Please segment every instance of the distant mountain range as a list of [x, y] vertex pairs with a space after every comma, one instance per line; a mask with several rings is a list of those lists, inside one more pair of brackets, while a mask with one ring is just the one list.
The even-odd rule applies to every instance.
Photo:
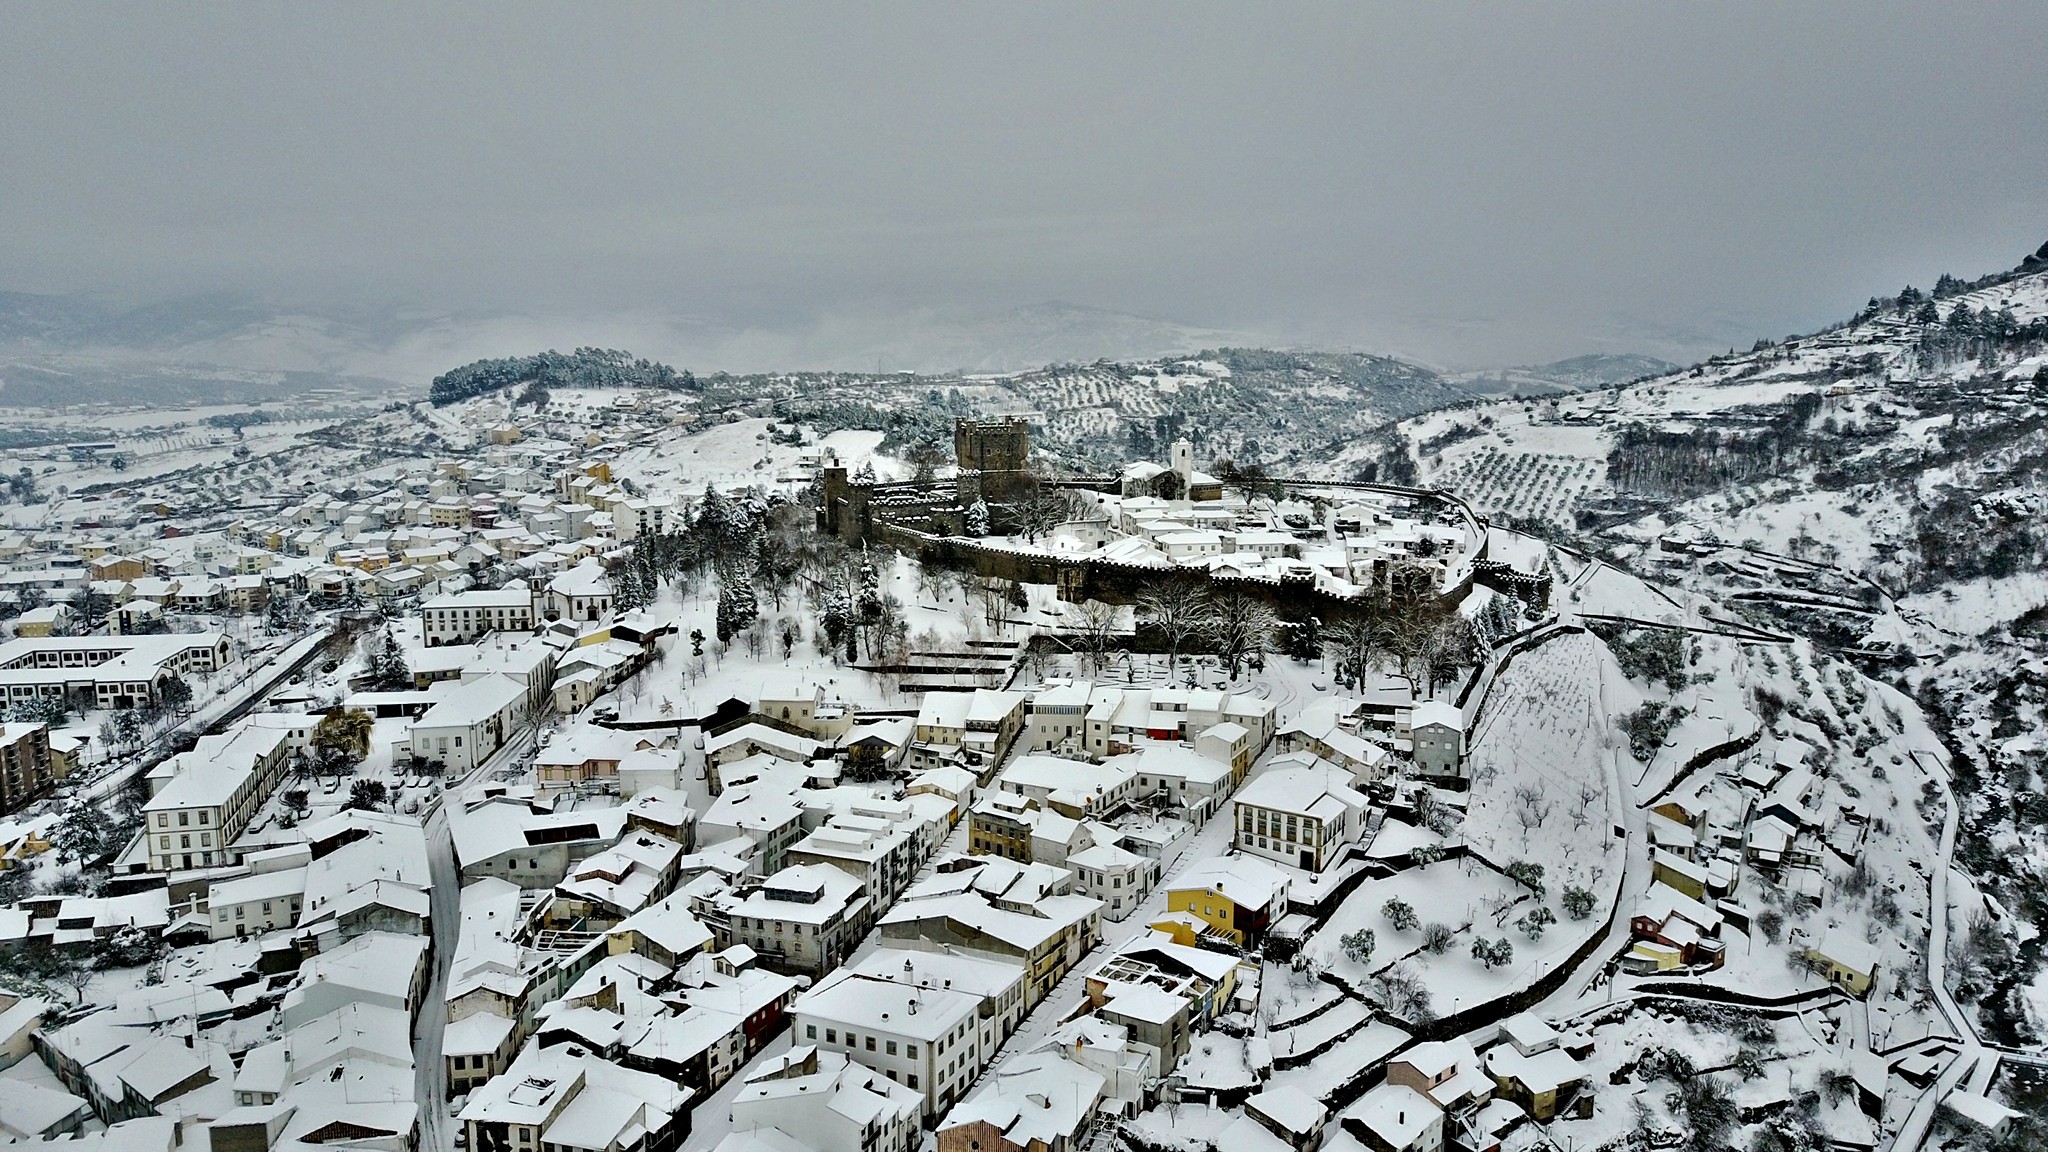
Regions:
[[[1207, 348], [1271, 346], [1258, 336], [1056, 301], [963, 318], [920, 312], [891, 317], [827, 318], [786, 329], [647, 315], [608, 316], [594, 319], [468, 313], [322, 312], [274, 307], [240, 296], [202, 295], [130, 307], [92, 296], [0, 292], [0, 406], [236, 402], [281, 398], [313, 388], [345, 387], [368, 394], [423, 393], [431, 377], [472, 360], [586, 346], [617, 347], [700, 372], [840, 371], [937, 375], [1008, 375], [1052, 365], [1148, 361]], [[1481, 395], [1587, 389], [1672, 367], [1642, 356], [1590, 356], [1551, 364], [1443, 377], [1460, 392]]]
[[902, 333], [872, 347], [873, 358], [883, 371], [1011, 373], [1062, 362], [1087, 363], [1099, 360], [1146, 360], [1210, 347], [1261, 342], [1248, 334], [1196, 327], [1102, 309], [1058, 302], [1047, 302], [965, 322], [937, 321]]
[[1476, 392], [1499, 395], [1589, 391], [1675, 371], [1682, 366], [1653, 357], [1629, 354], [1593, 354], [1537, 365], [1520, 366], [1456, 374], [1452, 379]]

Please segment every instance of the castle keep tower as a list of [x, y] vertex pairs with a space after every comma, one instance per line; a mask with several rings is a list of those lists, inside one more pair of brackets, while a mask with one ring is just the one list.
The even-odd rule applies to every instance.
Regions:
[[973, 472], [979, 474], [979, 493], [982, 498], [992, 501], [1006, 501], [1029, 487], [1029, 424], [1024, 417], [1006, 417], [986, 420], [962, 418], [955, 423], [955, 462], [962, 473]]

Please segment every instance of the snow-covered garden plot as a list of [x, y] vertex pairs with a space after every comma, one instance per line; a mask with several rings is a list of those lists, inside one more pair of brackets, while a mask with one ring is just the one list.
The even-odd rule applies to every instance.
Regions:
[[[1584, 1064], [1585, 1081], [1595, 1092], [1594, 1114], [1586, 1119], [1559, 1118], [1546, 1127], [1556, 1147], [1595, 1148], [1642, 1130], [1708, 1135], [1701, 1147], [1746, 1148], [1764, 1126], [1823, 1134], [1816, 1144], [1769, 1145], [1827, 1147], [1830, 1138], [1856, 1146], [1871, 1145], [1871, 1122], [1857, 1109], [1855, 1088], [1844, 1081], [1847, 1057], [1830, 1042], [1837, 1025], [1818, 1013], [1774, 1019], [1742, 1011], [1664, 1001], [1647, 1001], [1628, 1008], [1602, 1010], [1591, 1032], [1593, 1051]], [[1720, 1113], [1713, 1101], [1724, 1100], [1768, 1118], [1749, 1125], [1734, 1119], [1723, 1128], [1712, 1118]], [[1797, 1101], [1813, 1092], [1819, 1107], [1810, 1113]]]
[[1269, 1084], [1292, 1087], [1320, 1100], [1328, 1100], [1335, 1090], [1407, 1046], [1412, 1039], [1410, 1033], [1384, 1020], [1377, 1019], [1368, 1023], [1307, 1064], [1297, 1067], [1276, 1070]]
[[1249, 1052], [1250, 1041], [1220, 1031], [1213, 1030], [1196, 1034], [1191, 1040], [1189, 1050], [1174, 1069], [1190, 1092], [1242, 1093], [1255, 1089], [1260, 1082], [1261, 1068], [1254, 1066], [1265, 1063]]
[[1564, 589], [1560, 605], [1586, 614], [1677, 625], [1685, 622], [1685, 611], [1671, 596], [1640, 578], [1596, 559], [1576, 573]]
[[[1580, 934], [1569, 930], [1578, 924], [1566, 917], [1539, 930], [1541, 939], [1533, 940], [1515, 924], [1538, 905], [1531, 891], [1482, 862], [1468, 857], [1415, 868], [1361, 885], [1318, 930], [1303, 949], [1305, 963], [1384, 1003], [1390, 1015], [1406, 1020], [1431, 1018], [1469, 1009], [1511, 992], [1570, 954]], [[1474, 942], [1494, 943], [1507, 940], [1510, 952], [1490, 961], [1474, 956]], [[1372, 948], [1360, 957], [1359, 932], [1371, 932]], [[1383, 976], [1392, 971], [1393, 988]]]
[[[718, 590], [715, 576], [697, 581], [665, 584], [654, 611], [675, 616], [679, 633], [662, 641], [662, 659], [607, 698], [625, 721], [688, 718], [706, 715], [731, 696], [752, 699], [805, 695], [822, 688], [826, 697], [872, 709], [915, 710], [918, 698], [908, 687], [932, 678], [869, 671], [867, 656], [848, 664], [842, 653], [823, 651], [819, 608], [801, 583], [785, 595], [780, 609], [762, 595], [758, 643], [743, 634], [722, 647], [715, 640]], [[882, 592], [900, 605], [913, 665], [948, 667], [948, 653], [963, 653], [955, 663], [972, 673], [949, 687], [997, 687], [1010, 676], [1007, 663], [964, 655], [975, 642], [1025, 639], [1028, 625], [1043, 625], [1058, 617], [1057, 592], [1049, 585], [1023, 585], [1027, 607], [1001, 606], [1001, 621], [990, 625], [980, 593], [954, 580], [928, 581], [916, 559], [886, 551], [874, 551]], [[792, 640], [786, 652], [781, 638], [786, 629]]]
[[1160, 1149], [1169, 1152], [1209, 1152], [1225, 1130], [1240, 1119], [1240, 1113], [1205, 1104], [1180, 1102], [1167, 1092], [1159, 1105], [1125, 1122], [1124, 1130], [1146, 1149]]
[[1270, 1030], [1267, 1037], [1275, 1061], [1305, 1060], [1312, 1054], [1331, 1046], [1366, 1024], [1371, 1018], [1371, 1011], [1361, 1002], [1347, 998], [1326, 1011], [1292, 1026]]
[[2005, 626], [2022, 615], [2048, 605], [2048, 576], [2035, 571], [2000, 578], [1984, 577], [1948, 585], [1940, 590], [1906, 597], [1897, 602], [1901, 615], [1915, 618], [1956, 636], [1973, 636]]
[[1613, 721], [1616, 706], [1632, 707], [1633, 695], [1597, 637], [1571, 632], [1521, 654], [1493, 684], [1473, 736], [1467, 764], [1472, 783], [1462, 835], [1467, 844], [1498, 866], [1521, 860], [1541, 866], [1553, 900], [1569, 884], [1591, 889], [1607, 900], [1622, 871], [1622, 842], [1610, 836], [1622, 802], [1610, 792], [1610, 766], [1621, 742]]
[[1262, 966], [1261, 985], [1261, 1010], [1270, 1029], [1291, 1028], [1347, 999], [1337, 987], [1294, 967], [1268, 961]]
[[[1669, 704], [1652, 703], [1645, 706], [1679, 710], [1664, 730], [1663, 739], [1645, 767], [1624, 747], [1619, 753], [1624, 761], [1624, 781], [1636, 784], [1641, 791], [1638, 803], [1666, 790], [1682, 777], [1688, 764], [1707, 753], [1759, 735], [1760, 721], [1754, 712], [1753, 679], [1746, 654], [1739, 643], [1719, 636], [1684, 636], [1679, 641], [1690, 662], [1683, 673], [1691, 681], [1670, 696]], [[1660, 695], [1668, 685], [1642, 685]], [[1713, 764], [1703, 764], [1697, 771], [1712, 770]], [[1621, 741], [1625, 747], [1633, 736]]]

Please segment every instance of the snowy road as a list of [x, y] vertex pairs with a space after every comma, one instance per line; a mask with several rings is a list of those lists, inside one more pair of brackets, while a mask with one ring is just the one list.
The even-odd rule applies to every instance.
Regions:
[[128, 764], [100, 775], [79, 789], [79, 796], [98, 801], [118, 792], [139, 775], [169, 756], [176, 737], [181, 733], [200, 734], [240, 714], [277, 683], [313, 660], [331, 632], [326, 628], [297, 641], [251, 671], [230, 667], [225, 674], [242, 675], [238, 682], [213, 697], [191, 715], [159, 736], [145, 753], [133, 757]]
[[1928, 948], [1928, 979], [1938, 1006], [1964, 1047], [1943, 1072], [1933, 1088], [1924, 1093], [1909, 1112], [1890, 1148], [1898, 1152], [1920, 1148], [1944, 1099], [1961, 1084], [1965, 1076], [1982, 1061], [1997, 1062], [1998, 1055], [1983, 1048], [1970, 1021], [1950, 993], [1946, 968], [1950, 919], [1947, 890], [1959, 820], [1959, 805], [1939, 762], [1931, 764], [1916, 750], [1913, 759], [1939, 787], [1947, 803], [1937, 866], [1932, 870], [1930, 911], [1931, 933]]
[[433, 969], [414, 1028], [413, 1050], [416, 1069], [417, 1096], [422, 1110], [418, 1152], [453, 1152], [449, 1138], [446, 1099], [446, 1071], [442, 1051], [446, 1021], [445, 995], [459, 928], [460, 887], [445, 806], [437, 805], [426, 826], [432, 887], [430, 909], [433, 943], [430, 955]]
[[473, 780], [484, 779], [532, 752], [536, 729], [528, 725], [485, 762], [463, 777], [450, 781], [435, 800], [425, 822], [432, 889], [430, 896], [431, 973], [414, 1027], [412, 1048], [416, 1075], [416, 1091], [421, 1110], [418, 1152], [452, 1152], [443, 1041], [447, 1021], [446, 990], [457, 945], [460, 922], [460, 876], [447, 816], [447, 803], [461, 803], [461, 794]]

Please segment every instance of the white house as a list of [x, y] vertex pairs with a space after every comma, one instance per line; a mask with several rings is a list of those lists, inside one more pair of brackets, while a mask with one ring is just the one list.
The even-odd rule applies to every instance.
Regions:
[[477, 637], [490, 632], [530, 632], [534, 626], [534, 599], [529, 589], [516, 581], [502, 589], [466, 591], [439, 596], [422, 605], [423, 634], [427, 646], [468, 643]]
[[941, 987], [921, 988], [842, 971], [830, 974], [792, 1005], [796, 1043], [836, 1052], [920, 1093], [932, 1115], [942, 1114], [961, 1098], [994, 1052], [982, 1044], [976, 1016], [981, 1000], [972, 994]]
[[912, 1152], [921, 1141], [922, 1093], [848, 1059], [843, 1051], [801, 1041], [795, 1048], [765, 1060], [748, 1075], [733, 1098], [730, 1108], [731, 1132], [716, 1148], [721, 1152]]
[[1299, 760], [1274, 766], [1240, 790], [1235, 798], [1234, 848], [1318, 873], [1339, 862], [1361, 833], [1368, 800], [1351, 787], [1351, 774], [1332, 765], [1294, 754]]
[[418, 759], [439, 764], [445, 772], [464, 774], [494, 755], [529, 707], [528, 685], [512, 675], [496, 674], [455, 685], [412, 724], [406, 748]]

